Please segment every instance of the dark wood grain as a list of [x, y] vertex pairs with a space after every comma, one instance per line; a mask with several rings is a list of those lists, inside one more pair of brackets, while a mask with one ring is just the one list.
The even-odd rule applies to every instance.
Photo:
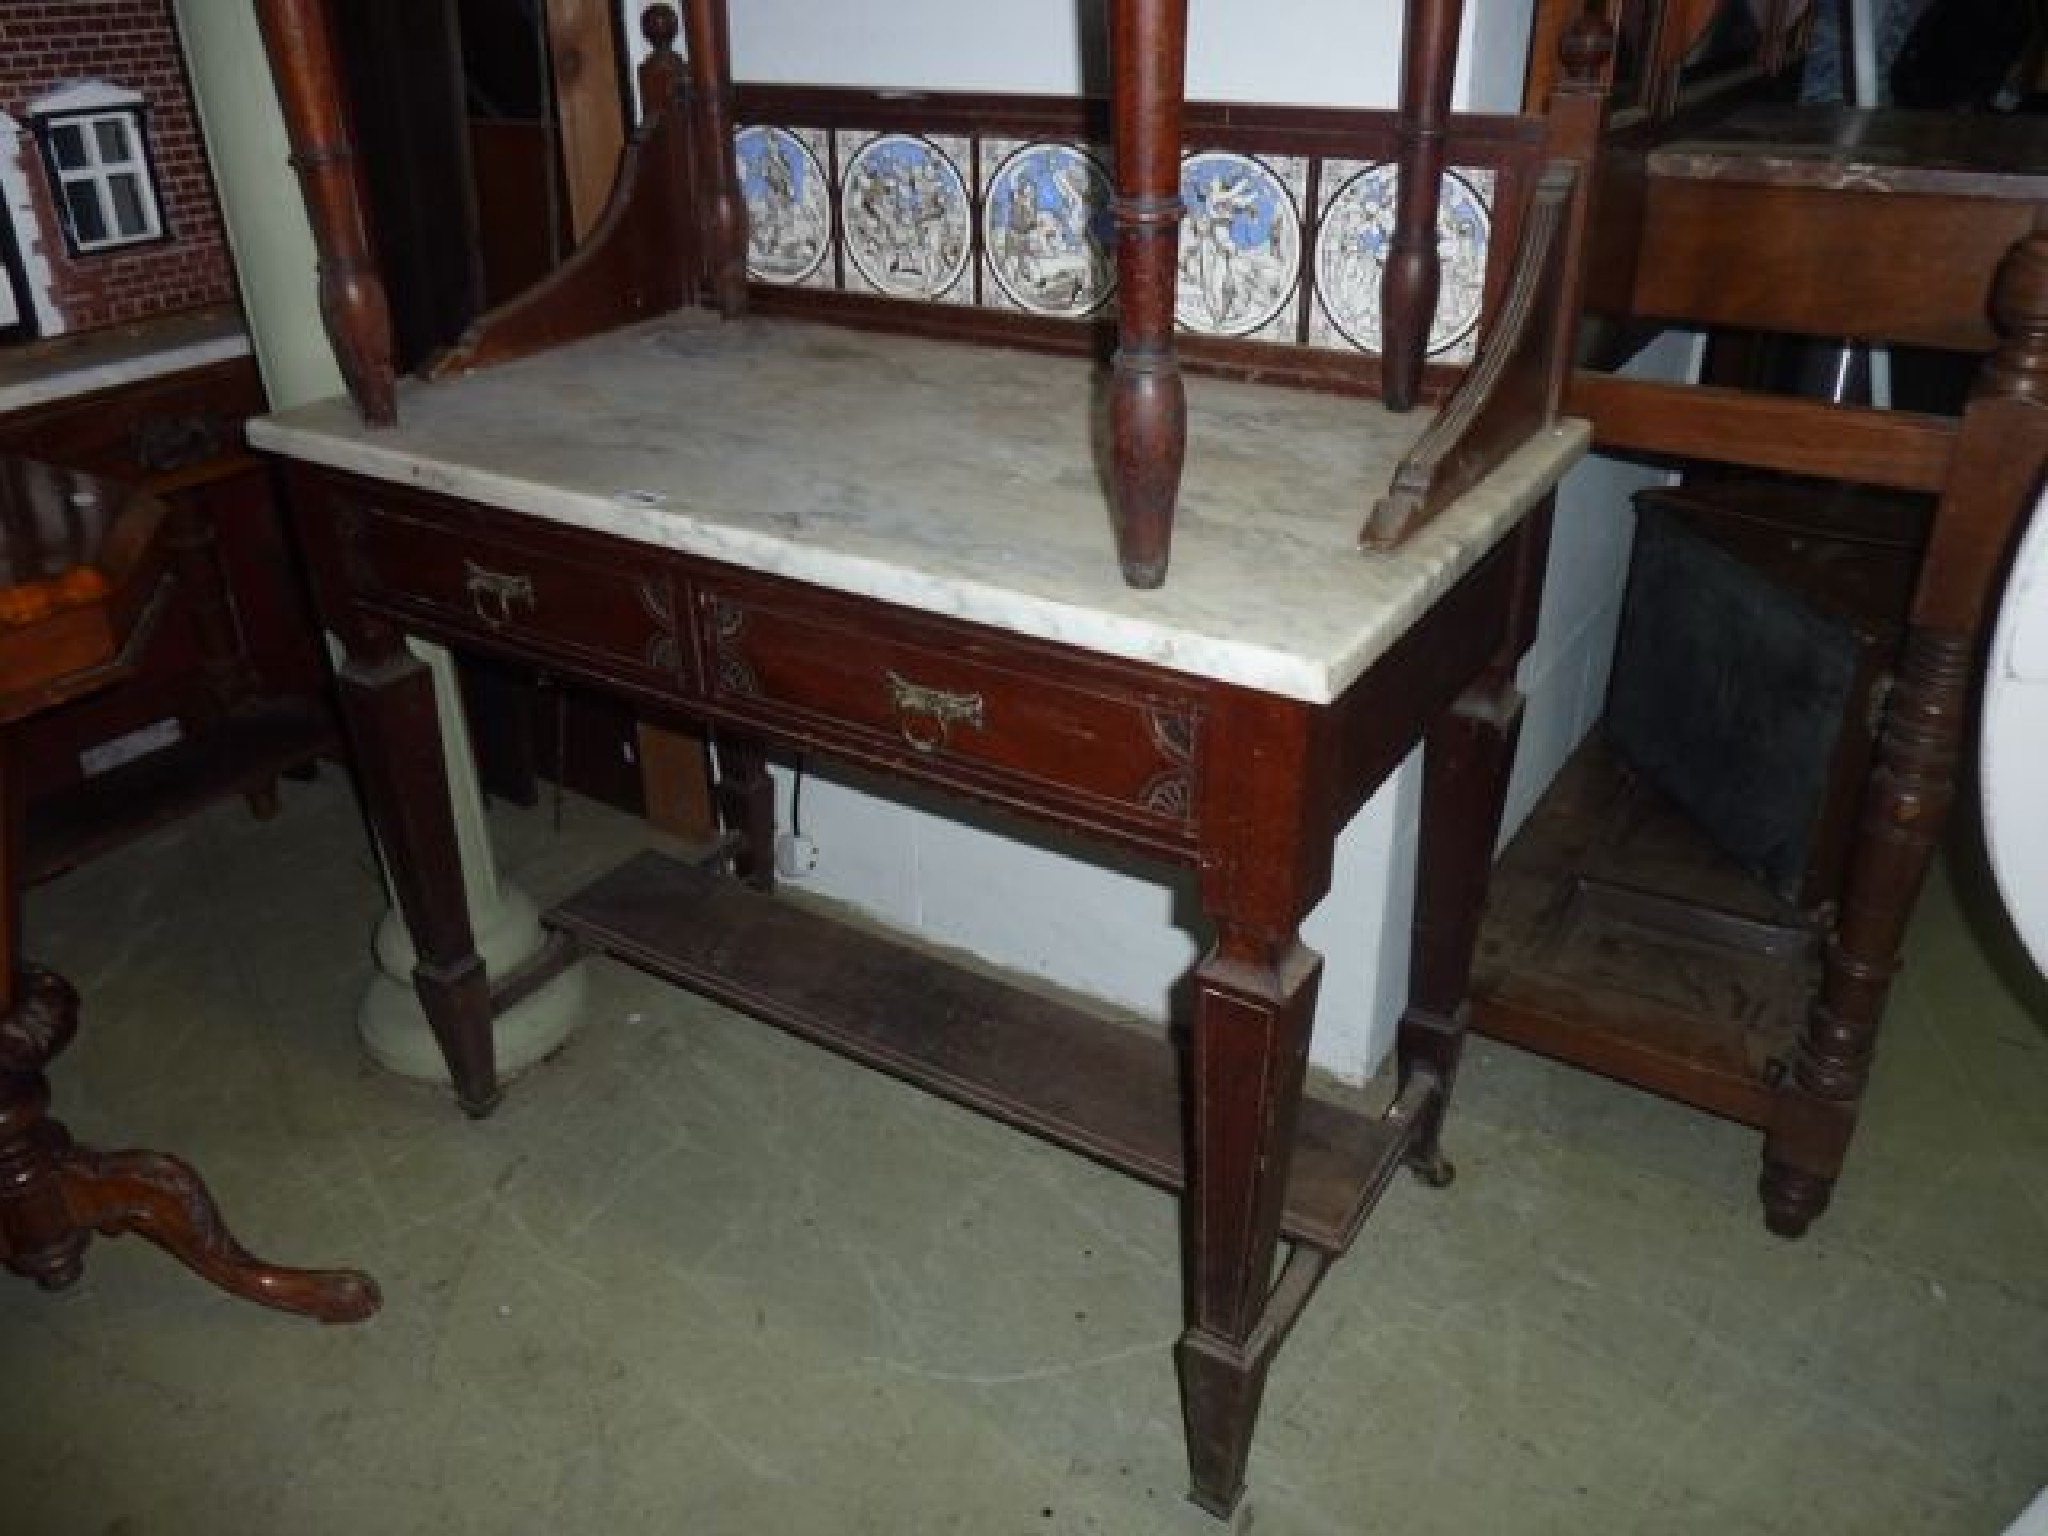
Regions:
[[326, 0], [257, 0], [257, 14], [275, 80], [296, 170], [319, 255], [319, 305], [324, 326], [349, 392], [367, 422], [385, 425], [397, 420], [391, 318], [367, 223], [367, 197], [359, 172], [348, 103]]
[[[650, 853], [638, 856], [549, 912], [545, 920], [587, 944], [911, 1083], [1173, 1192], [1185, 1186], [1176, 1058], [1170, 1041], [979, 972], [933, 968], [927, 953]], [[1324, 1100], [1306, 1100], [1282, 1226], [1287, 1237], [1333, 1254], [1342, 1252], [1399, 1158], [1404, 1128]]]
[[655, 51], [640, 69], [642, 100], [647, 113], [621, 160], [617, 182], [601, 219], [571, 257], [535, 287], [480, 317], [455, 345], [428, 364], [429, 377], [444, 377], [529, 355], [676, 308], [694, 299], [701, 238], [689, 201], [697, 184], [689, 124], [680, 108], [682, 64], [673, 51], [675, 17], [665, 6], [649, 8], [643, 24]]
[[1464, 0], [1406, 0], [1396, 159], [1398, 178], [1395, 220], [1388, 246], [1381, 291], [1384, 401], [1391, 410], [1408, 410], [1418, 401], [1421, 372], [1437, 308], [1441, 274], [1437, 232], [1441, 177], [1446, 164], [1445, 141]]
[[1111, 486], [1119, 562], [1129, 586], [1155, 588], [1166, 578], [1186, 440], [1186, 394], [1175, 352], [1175, 303], [1180, 224], [1184, 214], [1180, 184], [1187, 0], [1112, 0], [1110, 15], [1111, 60], [1114, 72], [1115, 200], [1119, 343], [1112, 364], [1110, 392]]

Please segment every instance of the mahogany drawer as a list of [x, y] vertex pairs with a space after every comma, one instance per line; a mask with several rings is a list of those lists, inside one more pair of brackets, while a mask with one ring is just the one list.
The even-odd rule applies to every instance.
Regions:
[[700, 592], [697, 602], [707, 697], [724, 713], [764, 724], [785, 736], [1002, 799], [1006, 785], [1030, 790], [1024, 798], [1041, 805], [1051, 798], [1093, 823], [1177, 841], [1192, 833], [1198, 760], [1200, 695], [1138, 670], [1060, 656], [1055, 668], [1031, 646], [970, 626], [863, 606], [856, 610], [823, 596], [727, 586]]
[[553, 535], [528, 520], [515, 529], [485, 509], [365, 483], [337, 481], [324, 489], [352, 588], [363, 599], [408, 615], [426, 616], [445, 629], [565, 670], [585, 669], [608, 680], [653, 684], [670, 694], [687, 681], [688, 652], [677, 623], [679, 585], [667, 563], [653, 555], [624, 560], [572, 535]]

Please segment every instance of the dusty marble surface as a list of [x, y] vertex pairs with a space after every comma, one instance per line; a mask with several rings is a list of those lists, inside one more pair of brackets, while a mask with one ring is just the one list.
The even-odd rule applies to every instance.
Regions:
[[1190, 379], [1190, 442], [1170, 572], [1161, 591], [1128, 590], [1118, 572], [1096, 437], [1101, 374], [1076, 361], [777, 321], [719, 322], [691, 314], [672, 316], [458, 380], [403, 387], [398, 428], [365, 429], [346, 400], [327, 401], [250, 424], [251, 441], [282, 454], [1084, 648], [1320, 703], [1336, 697], [1584, 454], [1588, 429], [1569, 421], [1529, 442], [1492, 478], [1392, 555], [1360, 552], [1356, 532], [1428, 413], [1394, 416], [1370, 402]]

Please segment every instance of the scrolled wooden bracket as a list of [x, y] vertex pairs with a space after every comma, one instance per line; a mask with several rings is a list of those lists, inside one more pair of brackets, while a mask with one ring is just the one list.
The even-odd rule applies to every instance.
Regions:
[[1535, 188], [1506, 296], [1473, 364], [1441, 412], [1398, 465], [1387, 493], [1378, 500], [1360, 534], [1361, 545], [1383, 549], [1395, 546], [1489, 474], [1515, 447], [1555, 420], [1562, 334], [1553, 320], [1564, 282], [1565, 233], [1578, 175], [1570, 165], [1551, 164]]

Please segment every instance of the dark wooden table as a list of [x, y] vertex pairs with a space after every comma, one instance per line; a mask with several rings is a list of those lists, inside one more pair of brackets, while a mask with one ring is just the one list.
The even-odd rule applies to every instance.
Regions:
[[167, 517], [161, 502], [99, 477], [12, 457], [0, 458], [0, 1129], [0, 1263], [50, 1290], [77, 1282], [91, 1236], [135, 1233], [153, 1242], [216, 1286], [254, 1302], [330, 1322], [360, 1321], [377, 1310], [375, 1283], [359, 1272], [288, 1269], [255, 1259], [230, 1236], [198, 1174], [177, 1158], [146, 1151], [100, 1152], [73, 1142], [62, 1123], [49, 1116], [48, 1066], [76, 1034], [78, 997], [64, 979], [19, 958], [22, 784], [10, 749], [15, 726], [127, 678], [169, 596]]
[[[397, 427], [368, 429], [339, 401], [260, 422], [259, 441], [282, 455], [322, 614], [346, 648], [340, 691], [373, 821], [421, 958], [416, 979], [465, 1108], [481, 1115], [498, 1102], [490, 1020], [522, 978], [486, 976], [466, 920], [431, 683], [404, 643], [409, 632], [534, 665], [713, 731], [739, 881], [648, 855], [572, 899], [549, 919], [589, 945], [1183, 1196], [1189, 1321], [1179, 1350], [1197, 1500], [1219, 1512], [1235, 1505], [1267, 1365], [1329, 1262], [1349, 1245], [1387, 1179], [1403, 1162], [1442, 1182], [1438, 1133], [1459, 1056], [1468, 955], [1520, 712], [1512, 673], [1531, 635], [1547, 540], [1549, 488], [1579, 452], [1578, 424], [1555, 427], [1396, 556], [1359, 555], [1352, 510], [1326, 495], [1325, 453], [1349, 457], [1382, 433], [1385, 473], [1424, 422], [1353, 402], [1214, 382], [1197, 389], [1191, 456], [1210, 479], [1212, 518], [1179, 534], [1178, 576], [1163, 594], [1133, 594], [1111, 567], [1087, 458], [1088, 363], [1013, 354], [995, 371], [975, 349], [795, 323], [681, 321], [633, 330], [410, 392]], [[771, 899], [773, 811], [763, 759], [772, 747], [824, 755], [1197, 871], [1215, 945], [1201, 964], [1184, 1041], [1139, 1035]], [[1428, 742], [1412, 998], [1399, 1030], [1400, 1097], [1381, 1118], [1303, 1097], [1320, 961], [1298, 934], [1329, 886], [1334, 836], [1418, 741]], [[983, 476], [987, 422], [1006, 419], [1003, 475]], [[1241, 542], [1264, 524], [1266, 559], [1248, 571]], [[752, 431], [761, 399], [776, 400], [777, 431]]]

